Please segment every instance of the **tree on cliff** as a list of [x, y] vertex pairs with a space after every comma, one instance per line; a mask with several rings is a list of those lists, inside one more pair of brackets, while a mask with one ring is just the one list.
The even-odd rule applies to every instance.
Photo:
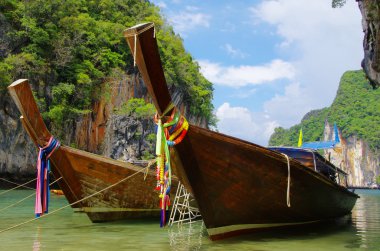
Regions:
[[337, 94], [331, 106], [323, 109], [312, 111], [305, 115], [300, 124], [298, 124], [288, 129], [281, 128], [276, 128], [274, 134], [272, 134], [269, 143], [271, 145], [281, 145], [296, 146], [298, 138], [299, 129], [302, 127], [304, 141], [318, 141], [322, 140], [325, 119], [332, 123], [336, 122], [344, 137], [355, 135], [364, 140], [368, 143], [372, 150], [379, 153], [380, 147], [380, 102], [380, 89], [372, 89], [367, 80], [363, 71], [349, 71], [344, 74], [341, 79]]
[[346, 0], [332, 0], [332, 7], [334, 8], [338, 8], [343, 6], [346, 2]]
[[92, 104], [99, 96], [96, 92], [100, 89], [100, 85], [108, 80], [117, 78], [120, 72], [135, 72], [132, 56], [123, 36], [123, 30], [138, 23], [145, 22], [154, 22], [159, 43], [159, 47], [168, 84], [180, 89], [183, 96], [193, 115], [205, 117], [208, 122], [213, 122], [213, 107], [212, 103], [213, 89], [212, 84], [203, 77], [199, 70], [199, 66], [185, 50], [181, 39], [159, 14], [159, 9], [148, 1], [136, 0], [103, 0], [85, 1], [77, 0], [55, 1], [33, 0], [28, 1], [14, 0], [1, 0], [0, 7], [0, 95], [4, 95], [7, 85], [19, 78], [28, 78], [33, 85], [41, 102], [45, 118], [56, 124], [55, 128], [61, 128], [64, 123], [74, 123], [75, 118], [89, 112]]

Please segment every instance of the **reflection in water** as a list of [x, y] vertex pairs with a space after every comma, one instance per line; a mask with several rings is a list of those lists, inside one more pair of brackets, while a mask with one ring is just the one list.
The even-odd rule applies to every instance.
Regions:
[[208, 233], [206, 233], [203, 221], [196, 221], [196, 222], [184, 224], [176, 224], [170, 227], [168, 231], [170, 246], [172, 250], [200, 250], [202, 245], [202, 238]]
[[[206, 229], [202, 221], [195, 222], [191, 224], [175, 225], [164, 229], [160, 228], [156, 219], [139, 221], [132, 221], [96, 224], [92, 223], [85, 214], [75, 213], [70, 207], [61, 212], [12, 230], [0, 234], [0, 250], [10, 250], [15, 251], [24, 250], [43, 251], [48, 250], [87, 251], [102, 250], [106, 251], [121, 250], [153, 250], [158, 251], [165, 250], [197, 250], [218, 251], [222, 250], [259, 251], [319, 251], [323, 250], [334, 251], [380, 250], [380, 190], [356, 190], [360, 197], [351, 215], [335, 220], [314, 225], [299, 226], [299, 228], [291, 229], [276, 230], [239, 236], [232, 238], [213, 242], [208, 238]], [[28, 219], [33, 215], [33, 205], [30, 203], [13, 209], [11, 213], [0, 214], [0, 230], [19, 223]], [[0, 208], [9, 205], [30, 194], [30, 191], [23, 191], [19, 190], [0, 198]], [[52, 210], [68, 204], [64, 197], [52, 197]]]
[[41, 229], [39, 225], [37, 228], [37, 229], [35, 237], [33, 244], [33, 251], [40, 251], [41, 245]]
[[356, 227], [356, 234], [360, 240], [359, 247], [365, 249], [370, 249], [376, 247], [378, 248], [378, 238], [380, 234], [380, 196], [377, 190], [372, 191], [370, 190], [363, 193], [364, 194], [360, 194], [361, 198], [357, 200], [355, 207], [352, 213], [352, 219], [353, 223]]

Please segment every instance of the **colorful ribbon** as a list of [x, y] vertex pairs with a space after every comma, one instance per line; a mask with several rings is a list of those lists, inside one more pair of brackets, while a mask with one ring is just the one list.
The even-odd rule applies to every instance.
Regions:
[[[184, 116], [180, 115], [176, 108], [174, 108], [171, 115], [163, 125], [162, 121], [162, 117], [159, 117], [157, 113], [155, 116], [155, 121], [157, 125], [156, 151], [157, 159], [156, 175], [157, 181], [156, 189], [160, 192], [159, 196], [160, 200], [161, 216], [160, 226], [162, 227], [166, 225], [166, 212], [170, 205], [170, 199], [169, 194], [171, 187], [171, 172], [170, 155], [169, 146], [173, 146], [180, 143], [186, 135], [189, 127], [188, 123]], [[165, 116], [165, 113], [162, 115]]]
[[60, 146], [60, 142], [52, 137], [51, 137], [48, 143], [45, 147], [39, 147], [39, 153], [37, 163], [37, 176], [36, 193], [35, 208], [35, 212], [36, 218], [44, 214], [44, 213], [48, 213], [48, 206], [50, 194], [49, 181], [50, 163], [49, 159], [53, 152]]

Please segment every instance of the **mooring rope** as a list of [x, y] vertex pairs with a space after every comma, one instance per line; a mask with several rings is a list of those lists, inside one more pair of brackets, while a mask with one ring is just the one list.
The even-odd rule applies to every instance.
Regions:
[[41, 217], [36, 217], [25, 221], [7, 228], [5, 229], [0, 230], [0, 233], [2, 233], [16, 228], [34, 221], [42, 218], [56, 213], [68, 207], [70, 207], [81, 202], [93, 197], [111, 188], [116, 186], [125, 181], [140, 173], [144, 171], [147, 167], [146, 167], [129, 176], [124, 178], [113, 184], [90, 195], [83, 198], [67, 205], [47, 213], [40, 216]]
[[0, 195], [6, 194], [7, 193], [18, 188], [23, 187], [27, 188], [31, 190], [35, 190], [36, 189], [26, 186], [26, 185], [30, 183], [35, 181], [37, 178], [34, 179], [27, 182], [23, 184], [19, 184], [5, 179], [4, 178], [0, 178], [0, 179], [9, 183], [17, 185], [17, 186], [8, 190], [6, 190], [0, 193]]
[[291, 207], [290, 200], [290, 182], [291, 178], [290, 173], [290, 161], [288, 155], [287, 155], [283, 153], [281, 154], [284, 155], [286, 157], [287, 161], [288, 170], [287, 185], [287, 192], [286, 196], [287, 204], [288, 207]]
[[145, 168], [146, 170], [144, 172], [144, 181], [145, 181], [147, 176], [149, 172], [150, 167], [154, 165], [156, 162], [156, 160], [154, 159], [150, 161], [149, 161], [146, 168]]
[[[35, 195], [37, 193], [35, 192], [18, 201], [12, 204], [7, 206], [4, 208], [0, 209], [0, 213], [1, 212], [7, 209], [19, 204], [29, 198]], [[50, 184], [50, 186], [57, 182], [61, 179], [63, 178], [61, 177], [60, 177]]]

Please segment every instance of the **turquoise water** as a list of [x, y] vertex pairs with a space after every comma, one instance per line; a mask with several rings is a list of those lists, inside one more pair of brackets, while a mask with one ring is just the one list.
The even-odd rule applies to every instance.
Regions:
[[[13, 251], [24, 250], [42, 251], [47, 250], [254, 250], [258, 251], [275, 250], [380, 250], [380, 190], [356, 190], [361, 197], [357, 202], [351, 215], [335, 221], [319, 226], [303, 227], [299, 229], [247, 235], [221, 241], [213, 242], [208, 239], [206, 231], [201, 222], [181, 227], [175, 226], [170, 228], [160, 229], [159, 220], [141, 221], [130, 221], [92, 224], [85, 214], [75, 212], [69, 207], [53, 214], [5, 232], [0, 232], [0, 250], [9, 250]], [[0, 212], [0, 231], [33, 218], [34, 198], [30, 198], [17, 206]], [[25, 197], [34, 191], [18, 190], [0, 195], [0, 210], [5, 207]], [[51, 195], [50, 212], [67, 205], [66, 199], [61, 196]]]

